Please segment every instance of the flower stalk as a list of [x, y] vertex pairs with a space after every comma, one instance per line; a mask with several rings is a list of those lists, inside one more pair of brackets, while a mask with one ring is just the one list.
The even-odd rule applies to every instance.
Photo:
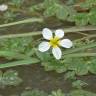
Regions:
[[24, 24], [28, 23], [32, 23], [37, 22], [42, 23], [43, 21], [43, 19], [41, 18], [31, 18], [27, 19], [15, 22], [4, 24], [0, 25], [0, 28], [13, 26], [14, 25]]
[[[77, 27], [65, 28], [64, 31], [66, 33], [77, 33], [78, 35], [78, 31], [80, 34], [80, 32], [89, 31], [95, 31], [96, 30], [96, 26], [88, 26], [84, 27]], [[29, 32], [18, 34], [14, 34], [2, 35], [1, 34], [0, 39], [9, 38], [23, 37], [34, 36], [36, 36], [41, 35], [41, 31], [36, 31], [34, 32]], [[10, 25], [10, 27], [12, 23], [8, 25], [7, 24], [5, 25], [0, 25], [0, 27], [3, 26], [1, 27], [8, 26]], [[24, 22], [21, 23], [20, 20], [18, 24], [24, 24]], [[27, 20], [26, 23], [28, 22]], [[15, 22], [14, 25], [16, 24]], [[96, 37], [95, 35], [94, 37]], [[31, 22], [31, 21], [30, 20], [30, 22]], [[34, 20], [34, 22], [35, 22], [35, 21]], [[89, 37], [88, 36], [88, 38], [89, 38]]]

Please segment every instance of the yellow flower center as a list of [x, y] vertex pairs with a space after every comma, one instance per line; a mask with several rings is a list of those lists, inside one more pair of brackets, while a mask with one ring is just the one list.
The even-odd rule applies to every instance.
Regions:
[[57, 47], [59, 44], [59, 38], [57, 37], [53, 37], [55, 38], [51, 38], [49, 44], [53, 47]]

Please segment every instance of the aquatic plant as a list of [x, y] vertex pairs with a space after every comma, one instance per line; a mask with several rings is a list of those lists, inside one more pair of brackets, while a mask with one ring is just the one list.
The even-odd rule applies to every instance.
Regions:
[[[41, 35], [42, 32], [31, 32], [19, 34], [5, 35], [0, 36], [0, 56], [5, 58], [8, 59], [10, 62], [8, 62], [4, 64], [0, 64], [0, 68], [4, 68], [9, 67], [21, 65], [35, 64], [41, 62], [41, 65], [44, 66], [45, 70], [49, 71], [50, 70], [56, 70], [56, 72], [60, 73], [69, 71], [74, 73], [78, 75], [84, 75], [89, 73], [87, 72], [90, 72], [94, 74], [96, 74], [95, 59], [96, 53], [92, 51], [89, 51], [95, 49], [96, 44], [95, 41], [93, 41], [91, 42], [90, 38], [95, 37], [96, 37], [96, 35], [90, 35], [90, 36], [86, 33], [81, 33], [84, 31], [89, 31], [96, 30], [96, 27], [92, 26], [87, 26], [89, 27], [80, 27], [68, 28], [62, 29], [66, 34], [75, 33], [78, 35], [83, 35], [83, 37], [79, 39], [72, 41], [73, 43], [73, 48], [66, 50], [62, 50], [62, 59], [61, 56], [60, 54], [54, 57], [59, 56], [58, 58], [61, 58], [61, 60], [58, 61], [54, 59], [51, 55], [51, 52], [42, 53], [38, 52], [38, 47], [37, 47], [39, 43], [39, 37], [36, 41], [35, 37], [39, 35]], [[66, 3], [66, 7], [57, 0], [43, 0], [45, 1], [41, 4], [45, 5], [43, 7], [45, 16], [49, 17], [47, 15], [48, 13], [50, 17], [51, 16], [56, 15], [59, 19], [62, 17], [64, 17], [69, 18], [70, 16], [73, 18], [72, 16], [74, 15], [79, 16], [78, 18], [76, 17], [75, 19], [78, 24], [82, 24], [83, 21], [84, 23], [85, 26], [85, 18], [81, 16], [84, 16], [82, 15], [89, 14], [89, 10], [87, 13], [85, 11], [83, 12], [78, 12], [77, 8], [76, 10], [75, 8], [76, 14], [63, 16], [63, 15], [67, 14], [66, 12], [70, 12], [70, 11], [68, 11], [68, 7], [69, 9], [71, 4], [70, 5], [67, 1]], [[41, 23], [45, 22], [44, 19], [45, 18], [38, 17], [40, 18], [35, 17], [33, 18], [25, 19], [23, 20], [10, 23], [6, 24], [0, 25], [1, 28], [21, 24], [34, 23], [36, 22]], [[92, 15], [94, 18], [95, 14], [95, 6], [92, 6], [95, 4], [95, 0], [93, 5], [93, 1], [90, 1], [91, 3], [88, 5], [89, 0], [88, 2], [80, 2], [79, 6], [83, 7], [82, 3], [87, 5], [88, 9], [93, 10], [94, 15]], [[24, 3], [22, 2], [20, 3], [12, 3], [13, 5], [15, 4], [19, 5], [18, 4]], [[72, 5], [72, 8], [74, 7], [73, 6], [76, 2], [74, 1]], [[72, 12], [70, 13], [74, 13], [73, 9], [71, 11]], [[57, 8], [55, 9], [54, 10], [54, 5]], [[61, 16], [58, 16], [55, 14], [59, 13], [57, 14]], [[54, 14], [53, 14], [55, 11], [57, 12]], [[14, 59], [16, 60], [12, 61], [9, 60], [13, 60]], [[52, 15], [50, 15], [51, 13], [52, 10]], [[38, 3], [36, 6], [38, 7]], [[64, 14], [60, 14], [64, 12]], [[14, 1], [15, 0], [11, 1], [14, 2]], [[79, 15], [76, 15], [77, 13]], [[78, 21], [79, 19], [80, 21], [80, 22]], [[72, 45], [71, 43], [70, 47]], [[65, 44], [64, 47], [66, 47]], [[10, 7], [10, 2], [9, 5]], [[67, 11], [63, 11], [66, 10], [67, 10]], [[59, 8], [60, 6], [60, 10]], [[59, 10], [57, 11], [55, 10]], [[63, 20], [65, 20], [64, 18]], [[83, 20], [84, 18], [84, 21]], [[95, 22], [95, 19], [94, 20]], [[61, 51], [60, 52], [61, 54]]]
[[[96, 75], [96, 42], [95, 37], [96, 39], [96, 32], [95, 34], [96, 29], [96, 0], [68, 0], [64, 3], [60, 0], [44, 0], [44, 1], [37, 4], [31, 4], [31, 3], [27, 6], [25, 0], [11, 0], [2, 4], [6, 4], [0, 6], [1, 13], [0, 16], [0, 32], [1, 30], [3, 35], [0, 35], [0, 57], [4, 57], [4, 62], [0, 62], [0, 68], [1, 70], [5, 68], [14, 67], [22, 65], [37, 64], [41, 64], [45, 70], [46, 71], [55, 71], [58, 73], [64, 73], [65, 77], [65, 79], [70, 79], [73, 81], [72, 86], [79, 89], [79, 92], [78, 90], [68, 93], [68, 96], [86, 96], [95, 96], [94, 93], [87, 92], [82, 90], [82, 87], [87, 85], [87, 83], [77, 79], [76, 77], [79, 76], [86, 75], [89, 73]], [[5, 86], [6, 85], [18, 85], [22, 80], [17, 76], [19, 75], [15, 75], [14, 71], [8, 71], [4, 72], [0, 71], [0, 84]], [[3, 34], [3, 30], [4, 32], [9, 28], [13, 27], [15, 26], [19, 27], [24, 31], [23, 33], [19, 33], [19, 32], [14, 35], [12, 31], [10, 34]], [[35, 91], [36, 92], [30, 91], [26, 92], [21, 94], [23, 95], [20, 96], [25, 96], [29, 95], [32, 96], [36, 93], [36, 96], [43, 96], [43, 92]], [[53, 91], [51, 95], [48, 96], [67, 96], [60, 90], [56, 91]], [[31, 32], [25, 32], [26, 30], [22, 29], [26, 26], [30, 27], [29, 26], [29, 25], [33, 26], [34, 30]], [[48, 26], [51, 29], [45, 28], [52, 19], [53, 23], [54, 27]], [[68, 39], [63, 39], [64, 34], [66, 38], [66, 35], [71, 36], [71, 33], [72, 34], [74, 38], [70, 37], [71, 40]], [[65, 22], [69, 22], [67, 23], [73, 26], [70, 26], [64, 27]], [[39, 43], [43, 41], [42, 39], [46, 39], [50, 41], [48, 42]], [[51, 53], [51, 50], [47, 51], [51, 46], [53, 48]], [[52, 32], [56, 35], [52, 39]], [[62, 46], [61, 51], [58, 46]], [[37, 28], [39, 24], [40, 28]], [[90, 34], [92, 31], [94, 34]], [[42, 32], [44, 38], [42, 38]], [[66, 49], [64, 48], [69, 48], [71, 49]], [[21, 30], [16, 30], [19, 31]], [[62, 38], [63, 40], [60, 39]], [[39, 49], [38, 47], [39, 44]], [[56, 49], [54, 48], [57, 47]]]
[[38, 50], [39, 48], [39, 51], [43, 52], [48, 51], [51, 46], [52, 48], [52, 52], [55, 58], [57, 59], [61, 59], [62, 53], [59, 47], [60, 46], [65, 47], [63, 48], [68, 48], [72, 47], [72, 41], [71, 41], [68, 39], [59, 40], [62, 39], [64, 35], [64, 31], [59, 29], [54, 32], [55, 36], [53, 36], [51, 30], [47, 28], [44, 28], [42, 34], [44, 38], [45, 39], [50, 41], [48, 42], [49, 41], [44, 41], [41, 43], [40, 44]]
[[0, 88], [4, 88], [2, 87], [13, 85], [14, 86], [19, 85], [22, 81], [22, 79], [18, 76], [18, 72], [14, 70], [8, 70], [5, 72], [0, 71]]
[[[96, 94], [95, 93], [87, 92], [89, 91], [78, 90], [74, 90], [68, 93], [64, 93], [62, 90], [58, 89], [57, 91], [52, 91], [52, 93], [48, 94], [42, 91], [36, 90], [25, 91], [21, 93], [22, 94], [18, 96], [95, 96], [96, 96]], [[15, 96], [15, 95], [13, 95], [11, 96]], [[19, 95], [16, 95], [17, 96]]]

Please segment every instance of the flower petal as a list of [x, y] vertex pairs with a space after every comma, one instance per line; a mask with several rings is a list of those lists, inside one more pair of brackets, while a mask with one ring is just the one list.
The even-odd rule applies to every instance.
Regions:
[[3, 4], [1, 5], [0, 6], [0, 11], [6, 11], [8, 9], [8, 5]]
[[49, 42], [42, 42], [41, 44], [40, 42], [39, 48], [38, 46], [39, 51], [43, 52], [47, 51], [50, 47], [50, 46]]
[[63, 38], [64, 34], [64, 31], [60, 29], [59, 29], [55, 31], [55, 36], [61, 38]]
[[46, 28], [44, 28], [42, 32], [42, 34], [44, 38], [45, 39], [50, 40], [53, 36], [52, 31], [50, 29]]
[[61, 57], [62, 53], [60, 48], [58, 47], [54, 48], [53, 47], [52, 52], [53, 54], [56, 59], [59, 60]]
[[67, 39], [64, 39], [60, 41], [60, 46], [65, 47], [63, 48], [68, 48], [72, 47], [73, 44], [71, 40]]

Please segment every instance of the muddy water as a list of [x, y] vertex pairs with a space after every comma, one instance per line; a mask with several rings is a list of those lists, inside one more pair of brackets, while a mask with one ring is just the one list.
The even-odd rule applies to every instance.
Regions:
[[[68, 91], [72, 90], [71, 81], [69, 80], [65, 80], [64, 77], [64, 73], [62, 74], [58, 74], [54, 72], [45, 72], [43, 68], [44, 67], [42, 67], [38, 64], [36, 65], [24, 66], [12, 68], [9, 69], [12, 69], [17, 70], [19, 72], [19, 76], [24, 80], [19, 86], [9, 86], [8, 88], [8, 86], [3, 89], [0, 89], [0, 94], [2, 94], [4, 96], [10, 96], [12, 94], [20, 94], [22, 91], [30, 89], [36, 89], [43, 90], [47, 92], [49, 92], [53, 90], [61, 89], [65, 92], [70, 92]], [[92, 75], [88, 75], [88, 76], [77, 77], [80, 79], [86, 82], [87, 84], [88, 82], [88, 86], [85, 88], [84, 89], [89, 91], [94, 92], [96, 93], [96, 76]]]

